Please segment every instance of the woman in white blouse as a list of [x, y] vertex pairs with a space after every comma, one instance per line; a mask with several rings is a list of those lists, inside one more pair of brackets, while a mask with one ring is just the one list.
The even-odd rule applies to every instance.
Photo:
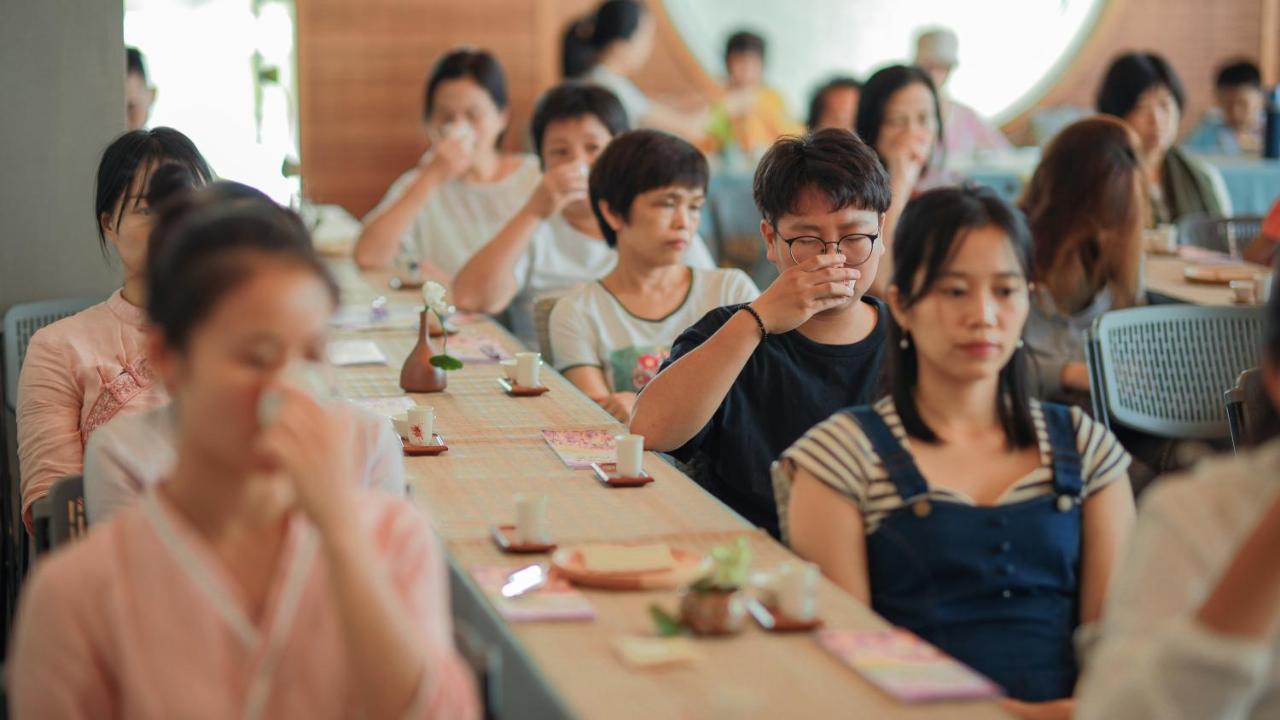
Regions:
[[507, 86], [502, 68], [488, 51], [468, 48], [453, 51], [438, 59], [427, 82], [424, 101], [424, 121], [432, 146], [417, 165], [395, 181], [377, 207], [367, 215], [355, 249], [355, 259], [362, 268], [386, 267], [403, 251], [421, 263], [424, 276], [448, 284], [465, 261], [517, 211], [541, 178], [536, 159], [529, 155], [503, 152], [498, 148], [509, 122]]
[[[1127, 720], [1185, 720], [1205, 718], [1220, 720], [1257, 720], [1280, 717], [1280, 558], [1280, 440], [1272, 440], [1259, 448], [1228, 458], [1210, 461], [1185, 474], [1160, 481], [1146, 494], [1128, 554], [1119, 568], [1103, 618], [1101, 642], [1085, 666], [1077, 717], [1082, 719], [1123, 718]], [[1269, 328], [1262, 371], [1263, 384], [1270, 403], [1280, 409], [1280, 296], [1273, 295], [1268, 312]]]

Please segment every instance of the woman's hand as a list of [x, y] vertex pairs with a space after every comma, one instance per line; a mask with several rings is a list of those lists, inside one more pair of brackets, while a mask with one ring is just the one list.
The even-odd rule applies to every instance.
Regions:
[[588, 196], [588, 165], [581, 163], [567, 163], [550, 169], [544, 174], [541, 181], [530, 198], [528, 206], [533, 213], [545, 219], [561, 211], [568, 205], [576, 201], [585, 201]]
[[906, 188], [908, 192], [916, 187], [928, 161], [930, 148], [928, 139], [911, 133], [904, 132], [889, 139], [885, 144], [883, 152], [891, 182], [895, 188]]
[[325, 407], [306, 392], [287, 383], [282, 383], [266, 391], [279, 394], [279, 408], [270, 424], [260, 429], [255, 448], [268, 468], [287, 477], [293, 485], [299, 507], [326, 538], [341, 528], [352, 518], [353, 497], [356, 491], [358, 468], [353, 449], [355, 442], [349, 423], [330, 407]]
[[456, 126], [447, 126], [437, 137], [433, 137], [431, 150], [423, 156], [420, 165], [426, 173], [435, 175], [446, 180], [459, 177], [473, 165], [475, 150], [474, 133], [468, 130], [455, 130]]
[[618, 420], [625, 424], [629, 423], [636, 400], [637, 392], [616, 392], [596, 400], [599, 405]]

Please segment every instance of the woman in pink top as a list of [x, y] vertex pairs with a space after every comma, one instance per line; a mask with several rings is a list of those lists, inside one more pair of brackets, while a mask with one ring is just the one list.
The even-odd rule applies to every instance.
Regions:
[[98, 168], [95, 217], [104, 254], [112, 247], [121, 260], [124, 284], [104, 302], [38, 330], [30, 340], [20, 374], [17, 395], [17, 435], [23, 518], [30, 532], [32, 503], [45, 496], [55, 481], [81, 472], [84, 446], [92, 430], [121, 412], [135, 412], [162, 405], [168, 398], [162, 386], [156, 382], [144, 349], [145, 257], [152, 219], [146, 199], [151, 174], [160, 164], [175, 163], [184, 166], [200, 185], [210, 180], [212, 172], [193, 143], [179, 131], [164, 127], [151, 130], [135, 130], [121, 136], [105, 149]]
[[313, 252], [299, 217], [265, 200], [205, 202], [207, 194], [167, 206], [152, 238], [148, 266], [148, 318], [156, 330], [148, 354], [158, 376], [174, 391], [178, 450], [171, 478], [78, 542], [40, 562], [24, 590], [9, 660], [8, 694], [14, 717], [472, 718], [478, 709], [472, 680], [452, 645], [447, 579], [439, 544], [422, 514], [392, 494], [363, 492], [353, 480], [360, 472], [349, 423], [286, 380], [296, 368], [322, 359], [338, 289]]

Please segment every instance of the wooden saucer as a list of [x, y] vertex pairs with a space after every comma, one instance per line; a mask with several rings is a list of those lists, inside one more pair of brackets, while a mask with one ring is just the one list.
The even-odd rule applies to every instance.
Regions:
[[1189, 282], [1197, 284], [1216, 285], [1229, 285], [1232, 280], [1256, 280], [1257, 270], [1246, 265], [1238, 264], [1214, 265], [1189, 265], [1184, 270], [1184, 278]]
[[513, 525], [490, 525], [490, 534], [496, 546], [504, 553], [521, 554], [546, 553], [555, 550], [558, 546], [554, 543], [521, 543], [518, 538], [517, 527]]
[[592, 463], [590, 467], [598, 480], [605, 485], [612, 487], [639, 487], [653, 482], [654, 478], [642, 469], [640, 477], [624, 477], [616, 473], [616, 463]]
[[441, 454], [447, 451], [448, 447], [443, 437], [437, 433], [433, 433], [432, 437], [433, 443], [425, 446], [412, 445], [406, 440], [402, 439], [404, 454], [408, 456], [432, 456]]
[[548, 392], [550, 388], [544, 385], [540, 385], [535, 387], [528, 387], [519, 385], [505, 378], [499, 378], [497, 381], [500, 387], [509, 395], [515, 397], [529, 397], [538, 396]]
[[821, 628], [824, 623], [821, 618], [815, 617], [807, 621], [794, 620], [784, 615], [779, 611], [753, 598], [747, 601], [747, 609], [761, 627], [768, 632], [783, 633], [790, 633], [805, 632]]

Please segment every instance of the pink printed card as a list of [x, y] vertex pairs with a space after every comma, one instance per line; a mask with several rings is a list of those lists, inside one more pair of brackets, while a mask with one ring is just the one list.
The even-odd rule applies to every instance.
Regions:
[[934, 647], [909, 631], [898, 628], [871, 631], [827, 630], [817, 632], [816, 639], [822, 648], [870, 682], [894, 697], [907, 703], [953, 700], [969, 700], [997, 698], [1003, 695], [1001, 688], [990, 680]]
[[594, 463], [610, 463], [616, 461], [616, 448], [613, 433], [605, 430], [553, 430], [543, 429], [542, 433], [546, 441], [567, 466], [573, 468], [589, 468]]

